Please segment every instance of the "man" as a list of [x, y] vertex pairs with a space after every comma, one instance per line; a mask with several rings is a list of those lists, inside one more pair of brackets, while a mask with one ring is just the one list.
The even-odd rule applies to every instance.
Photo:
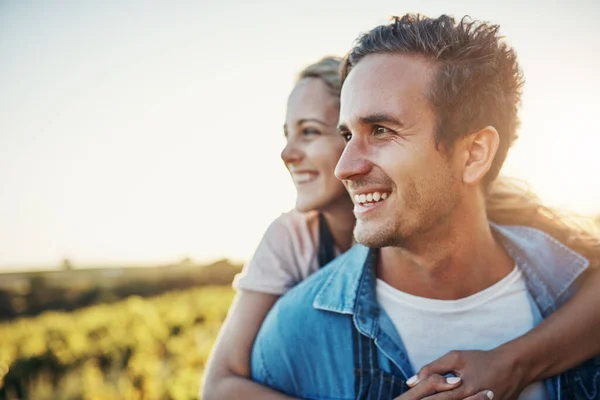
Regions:
[[[419, 399], [453, 388], [461, 382], [458, 378], [433, 375], [409, 391], [410, 379], [422, 366], [453, 349], [491, 349], [525, 333], [567, 301], [572, 282], [587, 268], [587, 260], [539, 231], [530, 228], [491, 226], [485, 213], [485, 190], [498, 174], [516, 134], [522, 77], [514, 52], [499, 39], [496, 26], [462, 20], [457, 23], [447, 15], [436, 19], [407, 15], [362, 36], [345, 60], [339, 130], [348, 143], [335, 171], [355, 200], [356, 239], [360, 244], [299, 285], [278, 302], [263, 324], [252, 353], [252, 379], [296, 397], [327, 399], [391, 399], [406, 392], [406, 398]], [[556, 379], [539, 380], [526, 388], [519, 399], [596, 398], [600, 366], [592, 361]], [[528, 373], [526, 360], [518, 366]]]

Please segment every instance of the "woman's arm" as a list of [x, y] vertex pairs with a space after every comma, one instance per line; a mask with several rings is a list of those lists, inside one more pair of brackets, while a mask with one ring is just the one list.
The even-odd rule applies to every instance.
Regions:
[[504, 345], [504, 351], [513, 355], [517, 367], [525, 371], [526, 382], [531, 382], [557, 375], [583, 362], [600, 354], [600, 288], [600, 269], [590, 267], [579, 280], [581, 283], [579, 289], [571, 299], [562, 307], [542, 322], [533, 330], [524, 336]]
[[278, 298], [299, 281], [309, 267], [303, 263], [307, 255], [298, 252], [299, 247], [308, 252], [308, 247], [297, 245], [302, 239], [298, 233], [306, 229], [307, 220], [305, 215], [296, 211], [292, 211], [281, 215], [269, 226], [250, 261], [244, 268], [243, 272], [234, 280], [234, 286], [238, 291], [224, 324], [220, 332], [208, 363], [203, 382], [202, 396], [204, 400], [219, 399], [257, 399], [274, 400], [291, 398], [251, 381], [250, 358], [253, 344], [266, 315]]
[[494, 391], [494, 400], [514, 399], [528, 384], [562, 373], [568, 369], [600, 354], [600, 307], [600, 271], [596, 268], [590, 268], [578, 281], [582, 283], [574, 296], [562, 307], [526, 334], [489, 351], [454, 351], [424, 367], [417, 374], [418, 378], [411, 386], [416, 385], [432, 375], [453, 371], [462, 378], [462, 385], [451, 391], [432, 396], [431, 400], [446, 399], [464, 399], [471, 395], [488, 389]]
[[250, 356], [253, 343], [264, 318], [279, 296], [256, 292], [246, 291], [240, 291], [236, 296], [217, 339], [215, 346], [209, 360], [205, 374], [202, 392], [202, 400], [240, 399], [283, 400], [292, 398], [260, 385], [250, 380]]

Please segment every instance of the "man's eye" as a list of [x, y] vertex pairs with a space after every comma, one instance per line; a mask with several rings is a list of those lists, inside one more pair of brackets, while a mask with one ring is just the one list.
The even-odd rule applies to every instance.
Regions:
[[389, 133], [391, 132], [391, 130], [385, 127], [377, 125], [375, 125], [373, 129], [373, 133], [376, 135], [379, 135]]
[[348, 132], [343, 132], [345, 133], [341, 133], [341, 135], [343, 139], [346, 143], [350, 141], [352, 137], [352, 134]]

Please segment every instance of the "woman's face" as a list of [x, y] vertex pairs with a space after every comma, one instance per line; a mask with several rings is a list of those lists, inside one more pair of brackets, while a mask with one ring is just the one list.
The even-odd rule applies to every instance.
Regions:
[[286, 120], [284, 128], [287, 140], [287, 144], [281, 153], [281, 157], [290, 173], [297, 190], [296, 208], [302, 212], [314, 210], [322, 210], [337, 203], [341, 200], [347, 200], [348, 194], [342, 183], [334, 175], [334, 169], [343, 151], [345, 144], [343, 139], [336, 129], [339, 115], [339, 98], [332, 94], [324, 82], [317, 78], [304, 78], [298, 82], [288, 99]]

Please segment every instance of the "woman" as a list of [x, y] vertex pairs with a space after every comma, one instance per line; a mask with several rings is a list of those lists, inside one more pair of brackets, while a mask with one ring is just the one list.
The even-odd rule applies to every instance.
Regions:
[[[206, 372], [203, 393], [203, 399], [284, 399], [290, 398], [250, 381], [250, 353], [253, 342], [264, 318], [279, 296], [352, 245], [352, 232], [355, 220], [352, 211], [353, 205], [342, 184], [333, 174], [335, 166], [344, 148], [344, 142], [336, 130], [339, 110], [340, 78], [338, 71], [339, 59], [329, 57], [308, 67], [301, 72], [288, 101], [284, 131], [288, 140], [281, 156], [293, 179], [297, 189], [296, 209], [284, 214], [271, 224], [252, 259], [234, 283], [238, 292], [218, 339]], [[600, 300], [598, 274], [590, 272], [590, 276], [568, 304], [529, 333], [490, 352], [456, 352], [423, 368], [412, 382], [416, 385], [430, 374], [454, 370], [463, 380], [447, 389], [468, 385], [472, 398], [488, 399], [491, 394], [487, 389], [491, 389], [498, 399], [510, 398], [532, 382], [561, 372], [600, 352], [600, 344], [593, 339], [600, 334], [600, 321], [592, 306]], [[549, 210], [541, 207], [535, 198], [513, 183], [501, 180], [494, 184], [489, 193], [488, 210], [490, 219], [498, 223], [526, 225], [545, 230], [588, 258], [595, 265], [600, 265], [598, 239], [579, 228], [565, 225]], [[530, 355], [539, 367], [528, 375], [516, 375], [512, 361], [524, 354]], [[583, 338], [584, 342], [574, 342], [573, 337]]]

